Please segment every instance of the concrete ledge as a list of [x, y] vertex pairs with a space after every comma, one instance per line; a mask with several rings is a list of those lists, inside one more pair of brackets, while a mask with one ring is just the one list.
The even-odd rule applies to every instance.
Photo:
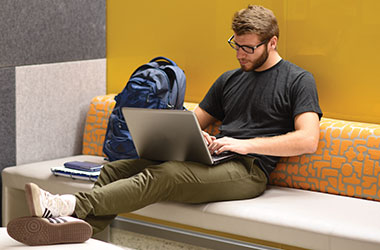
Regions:
[[[220, 236], [210, 233], [204, 233], [204, 230], [199, 231], [195, 230], [190, 230], [189, 227], [181, 227], [168, 226], [167, 223], [154, 223], [147, 220], [142, 220], [127, 218], [123, 216], [117, 216], [112, 224], [112, 227], [121, 229], [145, 235], [148, 235], [165, 239], [189, 244], [212, 249], [225, 250], [243, 250], [247, 249], [264, 250], [271, 250], [280, 249], [264, 245], [242, 241]], [[291, 248], [295, 250], [300, 248]]]
[[[56, 250], [77, 249], [86, 250], [84, 249], [93, 250], [99, 249], [102, 250], [118, 250], [125, 249], [112, 244], [97, 240], [92, 238], [83, 243], [71, 244], [62, 244], [43, 246], [33, 246], [32, 249], [52, 249]], [[8, 234], [5, 227], [0, 227], [0, 249], [10, 249], [14, 250], [31, 249], [31, 247], [23, 244], [12, 239]]]

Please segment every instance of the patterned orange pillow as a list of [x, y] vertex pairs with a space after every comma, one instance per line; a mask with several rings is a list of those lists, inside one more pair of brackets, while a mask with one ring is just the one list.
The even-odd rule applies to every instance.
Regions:
[[380, 125], [374, 124], [370, 124], [323, 118], [320, 123], [320, 137], [319, 146], [317, 152], [313, 154], [307, 154], [295, 157], [282, 158], [280, 162], [270, 177], [270, 184], [329, 193], [376, 200], [380, 201]]
[[90, 108], [87, 114], [85, 127], [83, 139], [83, 145], [82, 152], [83, 154], [92, 155], [104, 156], [103, 151], [102, 153], [103, 144], [108, 123], [108, 119], [115, 105], [114, 94], [109, 94], [111, 95], [99, 96], [93, 98], [90, 104]]

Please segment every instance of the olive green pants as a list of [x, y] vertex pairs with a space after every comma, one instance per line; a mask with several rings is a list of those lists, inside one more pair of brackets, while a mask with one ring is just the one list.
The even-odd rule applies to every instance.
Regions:
[[122, 160], [109, 163], [102, 168], [100, 175], [92, 190], [88, 192], [80, 192], [76, 194], [75, 216], [85, 220], [93, 227], [95, 233], [102, 231], [106, 226], [110, 224], [117, 214], [130, 212], [160, 201], [174, 201], [186, 203], [200, 203], [216, 201], [244, 199], [256, 197], [263, 193], [266, 189], [267, 179], [264, 173], [254, 162], [254, 158], [238, 157], [233, 160], [213, 166], [192, 162], [181, 162], [173, 161], [161, 163], [142, 159], [134, 160]]

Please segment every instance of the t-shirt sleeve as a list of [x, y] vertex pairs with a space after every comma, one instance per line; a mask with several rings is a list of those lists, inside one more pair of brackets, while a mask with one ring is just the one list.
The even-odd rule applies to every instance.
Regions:
[[209, 90], [206, 95], [200, 103], [199, 102], [199, 107], [206, 111], [208, 113], [215, 118], [219, 120], [223, 120], [224, 114], [222, 103], [223, 89], [224, 75], [222, 75], [216, 80]]
[[318, 114], [320, 119], [322, 117], [322, 113], [321, 109], [319, 105], [319, 100], [315, 81], [313, 76], [308, 72], [303, 73], [305, 74], [300, 75], [293, 85], [291, 93], [292, 94], [293, 112], [293, 118], [302, 113], [307, 112], [314, 112]]

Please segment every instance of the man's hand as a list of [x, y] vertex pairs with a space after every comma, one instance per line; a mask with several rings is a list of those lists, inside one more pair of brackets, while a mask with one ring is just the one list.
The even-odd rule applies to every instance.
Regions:
[[234, 152], [243, 155], [247, 154], [250, 152], [249, 147], [250, 149], [250, 144], [249, 140], [240, 139], [236, 139], [229, 137], [224, 137], [217, 139], [213, 140], [211, 144], [209, 144], [208, 148], [211, 154], [219, 154], [223, 152], [228, 151]]
[[209, 135], [207, 132], [203, 131], [202, 132], [203, 136], [208, 146], [211, 144], [212, 144], [213, 141], [217, 139], [215, 138], [217, 137]]

